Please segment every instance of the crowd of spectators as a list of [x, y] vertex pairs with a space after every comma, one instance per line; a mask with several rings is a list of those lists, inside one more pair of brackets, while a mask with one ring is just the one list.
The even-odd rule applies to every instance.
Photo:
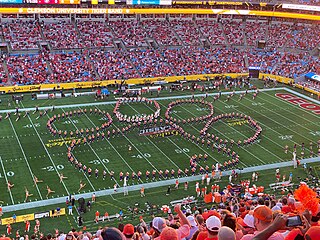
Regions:
[[33, 84], [47, 83], [51, 82], [51, 75], [48, 69], [46, 61], [46, 57], [42, 54], [36, 54], [32, 55], [12, 55], [7, 58], [7, 66], [9, 75], [13, 84], [20, 84], [24, 85]]
[[303, 52], [303, 53], [296, 54], [290, 53], [281, 53], [281, 56], [278, 63], [275, 66], [272, 73], [276, 75], [287, 76], [285, 77], [295, 78], [302, 74], [310, 72], [313, 72], [318, 73], [320, 69], [319, 67], [320, 62], [320, 58], [310, 56], [307, 52]]
[[49, 55], [50, 66], [52, 70], [53, 74], [53, 79], [57, 82], [72, 82], [89, 81], [93, 81], [95, 78], [95, 76], [92, 64], [85, 58], [85, 53], [75, 52], [66, 52], [68, 53], [52, 54]]
[[[193, 205], [189, 203], [185, 203], [183, 209], [179, 203], [173, 206], [163, 205], [161, 209], [163, 211], [161, 215], [157, 212], [157, 216], [152, 215], [151, 222], [146, 221], [142, 215], [136, 220], [126, 220], [125, 225], [119, 217], [118, 227], [109, 227], [116, 224], [104, 220], [97, 229], [92, 232], [72, 229], [71, 231], [67, 232], [56, 230], [55, 234], [41, 235], [38, 239], [39, 233], [31, 236], [31, 239], [51, 240], [74, 240], [78, 239], [97, 240], [206, 240], [297, 240], [316, 240], [320, 239], [320, 204], [318, 200], [319, 194], [319, 187], [311, 186], [309, 187], [306, 182], [301, 182], [297, 189], [290, 191], [286, 194], [282, 193], [279, 197], [273, 194], [264, 193], [251, 195], [243, 194], [243, 191], [233, 191], [233, 187], [230, 184], [220, 191], [215, 188], [208, 194], [201, 196], [207, 204], [199, 205]], [[99, 212], [96, 212], [96, 223], [99, 216]], [[105, 218], [109, 220], [109, 214], [104, 214]], [[199, 183], [195, 183], [200, 187]]]
[[42, 38], [40, 32], [40, 27], [38, 23], [38, 22], [32, 20], [28, 21], [22, 21], [16, 20], [18, 21], [9, 22], [1, 24], [2, 28], [3, 35], [6, 42], [9, 42], [13, 50], [19, 50], [38, 49], [38, 42], [42, 41]]
[[136, 69], [126, 57], [124, 52], [118, 50], [114, 51], [107, 51], [98, 50], [90, 52], [90, 57], [91, 61], [95, 67], [101, 79], [120, 79], [139, 78], [140, 76]]
[[135, 47], [133, 46], [139, 47], [148, 46], [147, 42], [146, 41], [147, 33], [140, 22], [135, 20], [126, 20], [128, 21], [123, 20], [119, 20], [117, 21], [110, 21], [109, 24], [115, 34], [116, 39], [117, 38], [122, 39], [122, 40], [126, 46], [131, 47]]
[[170, 26], [168, 21], [164, 20], [146, 20], [141, 22], [141, 23], [151, 37], [157, 41], [157, 43], [163, 46], [175, 46], [182, 45], [181, 40], [177, 37], [175, 33]]
[[180, 48], [172, 49], [168, 49], [164, 50], [163, 54], [166, 60], [170, 65], [171, 67], [175, 69], [178, 75], [186, 75], [201, 74], [205, 74], [212, 73], [212, 68], [214, 64], [215, 59], [210, 50], [203, 49], [198, 47], [187, 46]]
[[224, 32], [230, 45], [243, 45], [244, 43], [244, 27], [241, 21], [234, 21], [227, 19], [222, 20], [222, 22], [224, 30]]
[[200, 44], [201, 34], [199, 30], [196, 26], [194, 22], [189, 20], [179, 20], [175, 19], [170, 21], [170, 25], [174, 32], [179, 36], [182, 41], [184, 45], [193, 46], [197, 46]]
[[171, 76], [175, 75], [172, 69], [168, 64], [164, 56], [158, 50], [142, 49], [130, 49], [128, 56], [140, 74], [142, 78], [149, 77]]
[[113, 46], [112, 39], [113, 37], [110, 29], [106, 24], [105, 22], [97, 21], [79, 21], [77, 24], [77, 28], [79, 29], [81, 36], [82, 37], [84, 46], [89, 48], [92, 47], [111, 47]]
[[224, 36], [223, 31], [220, 26], [216, 21], [204, 20], [197, 20], [196, 23], [198, 26], [203, 35], [204, 36], [209, 40], [211, 44], [216, 45], [226, 45], [226, 40]]
[[[2, 24], [3, 36], [4, 40], [10, 42], [13, 50], [21, 50], [38, 48], [41, 40], [41, 30], [45, 39], [49, 42], [48, 49], [53, 50], [49, 57], [42, 54], [32, 55], [12, 55], [7, 58], [9, 75], [9, 79], [3, 66], [2, 77], [3, 81], [15, 84], [27, 84], [51, 82], [88, 81], [99, 79], [123, 79], [141, 77], [157, 77], [162, 76], [217, 73], [246, 72], [248, 66], [259, 66], [263, 72], [290, 77], [296, 77], [311, 71], [319, 74], [319, 58], [310, 56], [305, 50], [311, 50], [320, 45], [320, 30], [317, 25], [313, 25], [309, 22], [301, 23], [274, 22], [269, 25], [265, 22], [249, 21], [244, 22], [236, 19], [224, 18], [219, 21], [204, 19], [194, 21], [187, 18], [172, 20], [160, 19], [146, 20], [140, 21], [133, 19], [107, 21], [109, 22], [79, 20], [74, 24], [65, 20], [56, 20], [55, 22], [17, 21]], [[128, 47], [128, 51], [114, 50], [113, 39], [122, 39], [123, 43]], [[155, 40], [161, 48], [152, 50], [147, 42], [148, 37]], [[258, 40], [266, 40], [267, 48], [261, 50], [254, 48]], [[241, 50], [235, 49], [233, 45], [244, 45], [244, 38], [250, 48]], [[91, 48], [90, 56], [91, 61], [86, 60], [84, 48]], [[58, 49], [69, 49], [70, 53], [64, 54], [53, 54]], [[207, 42], [202, 46], [201, 39], [206, 38], [213, 46], [208, 46]], [[290, 48], [300, 50], [293, 53], [283, 52]], [[110, 50], [101, 51], [93, 48], [102, 48], [110, 46]], [[46, 62], [50, 64], [53, 74], [47, 69]], [[151, 46], [157, 48], [157, 44]], [[96, 77], [95, 72], [99, 73]]]
[[247, 41], [247, 45], [252, 46], [257, 46], [257, 41], [265, 40], [265, 36], [267, 31], [267, 26], [265, 22], [255, 22], [247, 21], [245, 24], [245, 32]]
[[83, 48], [84, 46], [82, 40], [82, 38], [78, 35], [74, 25], [69, 22], [65, 21], [61, 21], [53, 23], [45, 23], [42, 27], [43, 33], [45, 37], [45, 38], [51, 45], [54, 49], [66, 49]]
[[247, 56], [248, 62], [248, 66], [251, 67], [260, 67], [262, 72], [270, 74], [272, 71], [275, 65], [278, 63], [281, 56], [281, 53], [275, 50], [255, 50], [251, 49], [245, 52]]
[[320, 35], [320, 31], [319, 26], [314, 25], [316, 26], [306, 24], [302, 25], [298, 25], [294, 24], [295, 25], [292, 25], [288, 34], [287, 39], [286, 45], [291, 48], [296, 48], [304, 50], [311, 50], [320, 45], [320, 39], [318, 38], [314, 38], [315, 35], [318, 36]]

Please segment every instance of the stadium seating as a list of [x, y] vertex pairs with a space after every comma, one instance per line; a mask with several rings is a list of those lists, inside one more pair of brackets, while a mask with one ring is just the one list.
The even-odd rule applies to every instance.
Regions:
[[181, 40], [177, 37], [167, 21], [165, 20], [146, 20], [141, 22], [143, 26], [152, 38], [156, 40], [158, 44], [165, 46], [175, 46], [182, 45]]
[[[94, 19], [90, 22], [90, 18], [79, 19], [74, 23], [65, 19], [58, 19], [52, 20], [48, 14], [48, 20], [39, 23], [33, 20], [22, 21], [18, 20], [2, 23], [3, 40], [9, 43], [12, 50], [16, 52], [28, 50], [35, 51], [45, 51], [39, 43], [46, 40], [49, 44], [50, 59], [41, 54], [28, 56], [23, 53], [24, 56], [12, 55], [5, 59], [8, 63], [9, 73], [13, 83], [26, 84], [52, 82], [89, 81], [100, 79], [130, 78], [196, 74], [240, 72], [246, 72], [249, 66], [259, 66], [263, 72], [282, 75], [288, 77], [297, 77], [311, 71], [319, 74], [319, 58], [312, 57], [308, 51], [316, 49], [320, 43], [320, 30], [317, 25], [310, 22], [297, 23], [274, 21], [269, 23], [265, 21], [233, 19], [223, 17], [220, 21], [216, 19], [202, 19], [192, 20], [185, 15], [176, 18], [170, 15], [170, 19], [160, 18], [138, 20], [134, 19], [115, 19], [104, 22], [100, 19]], [[39, 70], [27, 70], [27, 67], [42, 65], [46, 71], [36, 74]], [[267, 46], [263, 51], [256, 48], [258, 40], [265, 40]], [[22, 68], [29, 73], [27, 77], [18, 77], [17, 70]], [[84, 48], [90, 48], [90, 62], [86, 58]], [[55, 54], [56, 51], [70, 49], [68, 54]], [[120, 39], [125, 45], [120, 44], [114, 45]], [[47, 70], [46, 61], [52, 66]], [[2, 82], [7, 82], [6, 76]], [[78, 64], [72, 66], [70, 62]], [[51, 70], [55, 73], [51, 77]], [[100, 51], [99, 48], [108, 48]], [[46, 14], [41, 17], [46, 19]]]
[[94, 78], [94, 71], [92, 66], [89, 61], [85, 58], [85, 56], [78, 52], [67, 52], [69, 53], [54, 54], [50, 54], [49, 58], [50, 62], [50, 66], [52, 70], [53, 74], [53, 79], [58, 82], [67, 82], [92, 81]]
[[13, 55], [8, 57], [7, 60], [8, 72], [10, 77], [13, 84], [20, 84], [24, 85], [33, 84], [46, 83], [53, 82], [50, 76], [50, 72], [48, 71], [47, 64], [43, 55], [36, 55]]
[[140, 23], [141, 22], [135, 21], [128, 21], [120, 20], [118, 21], [110, 21], [110, 23], [109, 24], [115, 34], [116, 39], [117, 38], [122, 39], [122, 40], [126, 46], [130, 47], [137, 46], [139, 47], [148, 46], [148, 45], [145, 38], [146, 38], [147, 34]]
[[40, 27], [38, 23], [34, 21], [29, 21], [25, 22], [19, 21], [15, 21], [2, 24], [2, 30], [4, 38], [5, 41], [10, 43], [12, 50], [19, 50], [38, 49], [38, 42], [42, 40], [42, 38], [40, 32]]
[[111, 31], [106, 25], [104, 22], [96, 21], [82, 21], [77, 23], [77, 26], [83, 39], [83, 42], [84, 46], [89, 48], [92, 47], [111, 47], [113, 46], [112, 39], [113, 37]]
[[50, 23], [45, 23], [42, 29], [46, 40], [50, 43], [53, 49], [64, 49], [83, 48], [84, 46], [82, 40], [77, 33], [75, 27], [72, 23], [64, 21], [58, 21], [60, 22]]
[[101, 79], [120, 79], [139, 78], [140, 76], [135, 68], [131, 63], [125, 56], [121, 51], [98, 51], [90, 51], [90, 58], [98, 73]]
[[153, 77], [166, 76], [170, 76], [175, 75], [173, 71], [159, 51], [155, 50], [151, 50], [147, 49], [148, 50], [138, 49], [131, 49], [129, 55], [128, 55], [130, 59], [142, 77]]

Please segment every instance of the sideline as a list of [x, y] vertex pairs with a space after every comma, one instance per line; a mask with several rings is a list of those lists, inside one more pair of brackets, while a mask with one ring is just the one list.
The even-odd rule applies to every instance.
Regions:
[[[3, 212], [9, 212], [28, 209], [46, 206], [56, 204], [65, 203], [66, 198], [67, 196], [57, 198], [44, 200], [25, 203], [7, 206], [3, 206]], [[286, 167], [293, 166], [293, 161], [288, 161], [286, 162], [281, 162], [269, 164], [250, 167], [245, 168], [242, 170], [237, 169], [236, 171], [240, 174], [248, 173], [253, 172], [281, 168]], [[156, 188], [161, 186], [174, 185], [176, 180], [177, 179], [169, 179], [171, 180], [166, 180], [147, 183], [135, 185], [128, 186], [127, 189], [129, 192], [134, 191], [139, 191], [142, 186], [146, 189]], [[196, 181], [201, 179], [203, 175], [192, 176], [179, 178], [180, 183]], [[114, 194], [114, 189], [108, 189], [106, 190], [102, 190], [95, 192], [96, 197], [105, 196]], [[320, 162], [320, 157], [316, 157], [314, 158], [310, 158], [301, 160], [301, 165], [305, 163], [311, 163]], [[92, 192], [88, 192], [90, 193], [78, 194], [74, 195], [75, 199], [78, 199], [82, 197], [87, 199], [92, 197]], [[222, 172], [222, 176], [229, 176], [233, 170], [230, 170]], [[117, 193], [123, 193], [125, 187], [117, 188]]]
[[[109, 105], [116, 104], [117, 101], [110, 101], [106, 102], [86, 103], [80, 104], [60, 105], [55, 106], [54, 105], [55, 109], [67, 108], [71, 108], [86, 107], [92, 106]], [[148, 98], [148, 99], [155, 100], [162, 100], [175, 99], [190, 98], [194, 95], [179, 95], [175, 96], [161, 97], [152, 98]], [[284, 87], [279, 87], [279, 88], [259, 89], [259, 91], [264, 92], [278, 90], [288, 90]], [[36, 107], [24, 108], [19, 109], [20, 112], [29, 111], [34, 111]], [[16, 112], [16, 109], [8, 109], [6, 110], [0, 110], [0, 113]], [[42, 106], [44, 107], [39, 107], [39, 110], [52, 109], [52, 106]], [[194, 97], [205, 97], [206, 94], [195, 94]], [[219, 95], [219, 92], [215, 93], [208, 93], [208, 96], [214, 96]], [[222, 95], [226, 95], [234, 92], [229, 91], [227, 92], [221, 92]], [[245, 90], [241, 91], [237, 91], [234, 93], [245, 93]], [[252, 93], [256, 90], [248, 90], [248, 93]]]

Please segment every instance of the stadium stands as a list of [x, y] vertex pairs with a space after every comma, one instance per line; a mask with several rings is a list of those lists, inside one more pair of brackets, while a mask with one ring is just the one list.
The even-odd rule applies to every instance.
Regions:
[[[246, 72], [249, 66], [260, 66], [263, 72], [275, 74], [281, 74], [286, 77], [298, 77], [310, 71], [319, 72], [319, 58], [311, 56], [311, 52], [303, 52], [316, 50], [320, 43], [320, 31], [317, 25], [311, 22], [297, 23], [281, 21], [272, 21], [231, 19], [225, 17], [221, 19], [199, 18], [193, 20], [182, 14], [179, 19], [170, 15], [170, 19], [145, 17], [140, 22], [137, 18], [116, 19], [105, 21], [101, 19], [80, 18], [74, 23], [67, 19], [52, 19], [43, 15], [44, 22], [31, 20], [9, 20], [1, 25], [3, 33], [3, 41], [8, 42], [13, 52], [8, 54], [9, 58], [4, 58], [4, 62], [8, 62], [8, 73], [5, 67], [1, 66], [4, 84], [11, 80], [15, 84], [26, 84], [52, 82], [90, 81], [100, 79], [151, 77], [196, 74]], [[35, 52], [44, 51], [43, 47], [46, 42], [49, 44], [47, 48], [51, 54], [49, 58]], [[45, 71], [37, 74], [38, 70], [25, 70], [29, 67], [41, 65]], [[266, 40], [266, 48], [261, 50], [256, 48], [259, 40]], [[27, 68], [23, 71], [30, 72], [26, 78], [17, 74], [22, 68]], [[84, 48], [90, 48], [90, 62], [86, 58]], [[68, 49], [70, 53], [55, 55], [56, 51]], [[31, 50], [33, 55], [28, 57], [29, 52], [24, 52], [22, 57], [16, 56], [26, 50]], [[48, 70], [45, 61], [51, 66]], [[51, 70], [55, 74], [51, 77]]]
[[112, 39], [113, 37], [111, 31], [106, 25], [106, 23], [98, 21], [78, 21], [77, 26], [83, 39], [83, 42], [84, 46], [89, 48], [92, 47], [111, 47], [113, 46]]
[[104, 51], [101, 50], [97, 51], [90, 51], [90, 58], [96, 69], [101, 79], [120, 79], [139, 78], [140, 76], [135, 68], [120, 50], [114, 51]]
[[50, 62], [50, 66], [53, 72], [53, 79], [58, 82], [68, 82], [75, 81], [73, 82], [86, 81], [92, 81], [94, 78], [94, 71], [92, 66], [85, 56], [78, 52], [67, 52], [69, 53], [55, 54], [50, 54], [49, 58]]
[[50, 43], [53, 49], [66, 49], [83, 48], [84, 46], [82, 40], [77, 33], [75, 27], [72, 23], [64, 21], [58, 21], [60, 22], [50, 23], [45, 23], [42, 29], [46, 40]]
[[38, 49], [38, 42], [42, 40], [42, 38], [40, 32], [40, 27], [38, 23], [34, 21], [29, 21], [25, 22], [19, 21], [14, 21], [10, 23], [6, 23], [2, 24], [2, 30], [4, 38], [5, 41], [10, 43], [12, 50], [19, 50]]

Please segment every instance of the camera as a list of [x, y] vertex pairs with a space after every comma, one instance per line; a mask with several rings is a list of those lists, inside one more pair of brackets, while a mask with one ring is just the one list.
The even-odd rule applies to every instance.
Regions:
[[297, 216], [288, 217], [286, 225], [288, 227], [300, 226], [302, 225], [302, 221], [300, 216], [299, 215], [295, 215]]

